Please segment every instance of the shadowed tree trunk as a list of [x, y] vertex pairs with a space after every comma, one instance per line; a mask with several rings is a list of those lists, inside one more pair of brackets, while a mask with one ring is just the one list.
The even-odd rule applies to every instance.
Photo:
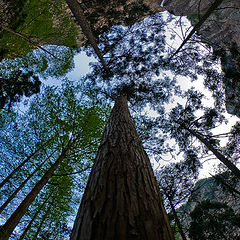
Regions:
[[97, 45], [96, 40], [93, 34], [89, 23], [84, 14], [84, 12], [80, 4], [77, 0], [66, 0], [66, 2], [77, 21], [80, 26], [81, 26], [82, 30], [82, 31], [89, 41], [98, 57], [100, 61], [105, 69], [105, 70], [109, 71], [109, 69]]
[[116, 101], [103, 135], [103, 138], [96, 157], [95, 163], [92, 169], [88, 182], [74, 225], [71, 240], [126, 240], [130, 239], [141, 240], [172, 240], [173, 236], [162, 201], [157, 183], [148, 157], [144, 150], [135, 128], [128, 109], [126, 96], [121, 95]]
[[216, 156], [216, 158], [222, 162], [236, 177], [240, 179], [240, 169], [239, 169], [228, 159], [220, 152], [205, 138], [202, 135], [195, 131], [185, 126], [183, 127], [187, 130], [200, 141]]
[[184, 233], [182, 225], [176, 211], [173, 203], [170, 197], [166, 195], [169, 201], [172, 212], [176, 223], [178, 228], [178, 230], [182, 238], [182, 240], [187, 240], [185, 233]]
[[[9, 197], [3, 204], [0, 208], [0, 215], [2, 212], [13, 199], [15, 198], [19, 191], [23, 189], [23, 188], [26, 184], [35, 174], [35, 173], [39, 171], [40, 169], [45, 163], [49, 158], [47, 158], [30, 174], [20, 185]], [[54, 153], [53, 151], [52, 155]]]
[[21, 235], [18, 240], [23, 240], [25, 237], [27, 233], [31, 227], [33, 223], [34, 222], [41, 211], [46, 203], [47, 203], [52, 194], [52, 192], [44, 201], [37, 210], [28, 224]]

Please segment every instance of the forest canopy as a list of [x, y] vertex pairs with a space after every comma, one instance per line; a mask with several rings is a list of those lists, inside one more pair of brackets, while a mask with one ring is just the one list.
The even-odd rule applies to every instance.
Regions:
[[[210, 43], [206, 44], [191, 26], [186, 18], [176, 17], [166, 12], [153, 14], [128, 26], [119, 25], [97, 32], [84, 15], [84, 11], [87, 5], [77, 3], [78, 12], [73, 11], [74, 1], [36, 0], [20, 0], [6, 4], [6, 9], [16, 9], [4, 20], [0, 30], [1, 57], [0, 68], [0, 160], [0, 192], [0, 239], [69, 239], [79, 239], [81, 224], [88, 216], [82, 213], [89, 203], [94, 209], [89, 230], [93, 226], [105, 236], [112, 236], [110, 231], [101, 232], [97, 226], [106, 217], [100, 213], [116, 205], [116, 211], [108, 211], [110, 216], [118, 211], [117, 207], [132, 201], [138, 195], [148, 192], [144, 197], [156, 193], [156, 200], [161, 195], [158, 208], [163, 202], [164, 207], [160, 215], [164, 222], [163, 226], [170, 226], [176, 239], [198, 239], [202, 237], [212, 239], [229, 239], [233, 236], [239, 238], [239, 186], [240, 173], [239, 164], [240, 125], [239, 119], [228, 114], [226, 110], [226, 82], [239, 80], [225, 69], [221, 70], [221, 63], [227, 61], [226, 52], [216, 53]], [[74, 65], [74, 59], [80, 51], [95, 59], [90, 64], [89, 73], [75, 81], [68, 79], [67, 74], [78, 67]], [[137, 161], [142, 158], [147, 162], [151, 161], [153, 169], [145, 164], [143, 170], [138, 168], [142, 163], [129, 165], [127, 171], [124, 165], [117, 167], [110, 160], [119, 158], [119, 163], [134, 151]], [[137, 208], [125, 211], [129, 216], [129, 226], [134, 226], [129, 235], [134, 236], [141, 233], [140, 225], [133, 225], [132, 214]], [[211, 165], [212, 184], [198, 181]], [[151, 179], [151, 185], [158, 190], [145, 189], [141, 185], [147, 179]], [[104, 197], [115, 201], [116, 195], [116, 202], [100, 208]], [[207, 15], [208, 11], [204, 14], [194, 16], [195, 26]], [[129, 146], [124, 145], [124, 137], [127, 132], [134, 139], [126, 138]], [[171, 231], [164, 227], [167, 232], [164, 239], [172, 239]], [[132, 13], [137, 18], [141, 4]], [[216, 197], [205, 196], [203, 191], [208, 191]], [[142, 201], [138, 206], [147, 202], [147, 198], [138, 197]], [[123, 186], [131, 186], [125, 194]], [[225, 226], [221, 225], [220, 218], [227, 222]], [[116, 124], [122, 124], [122, 134]], [[135, 126], [140, 138], [135, 137]], [[115, 186], [113, 190], [110, 183], [115, 181]], [[125, 96], [129, 105], [123, 104]], [[134, 149], [127, 150], [133, 142]], [[121, 232], [115, 231], [120, 240]], [[117, 113], [117, 109], [122, 109], [122, 114]], [[208, 227], [213, 220], [215, 226]], [[231, 227], [236, 230], [232, 236]], [[131, 116], [126, 113], [128, 106]], [[164, 208], [169, 216], [167, 221]], [[129, 178], [134, 184], [129, 185]], [[237, 66], [234, 71], [238, 72]]]

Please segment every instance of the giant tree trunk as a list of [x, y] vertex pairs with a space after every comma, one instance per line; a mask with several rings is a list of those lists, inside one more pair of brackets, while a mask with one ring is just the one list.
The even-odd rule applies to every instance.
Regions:
[[173, 236], [162, 201], [157, 183], [148, 157], [144, 150], [135, 128], [128, 109], [126, 96], [122, 95], [117, 99], [104, 132], [102, 141], [97, 154], [79, 210], [75, 222], [71, 238], [71, 240], [126, 240], [130, 239], [141, 240], [172, 240]]

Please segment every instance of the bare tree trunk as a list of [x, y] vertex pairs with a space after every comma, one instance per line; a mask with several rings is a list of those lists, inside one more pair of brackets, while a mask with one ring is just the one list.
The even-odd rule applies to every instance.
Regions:
[[51, 196], [53, 194], [51, 193], [44, 201], [37, 210], [30, 221], [27, 226], [24, 230], [24, 232], [23, 232], [18, 240], [23, 240], [25, 237], [27, 233], [31, 227], [32, 223], [33, 223], [40, 212]]
[[34, 233], [34, 238], [32, 239], [39, 239], [37, 238], [39, 233], [40, 233], [42, 226], [50, 211], [51, 206], [49, 205], [45, 213], [44, 214], [44, 215], [41, 219], [40, 223], [35, 234]]
[[218, 8], [223, 1], [224, 0], [215, 0], [215, 1], [207, 11], [201, 18], [197, 24], [196, 24], [188, 35], [184, 40], [180, 46], [169, 59], [168, 61], [170, 62], [175, 55], [178, 54], [181, 49], [193, 35], [196, 31], [198, 31], [203, 24], [208, 18], [212, 13], [212, 12]]
[[46, 158], [45, 161], [44, 161], [29, 175], [20, 185], [9, 197], [3, 204], [0, 208], [0, 213], [1, 213], [17, 194], [25, 185], [34, 175], [36, 172], [40, 170], [40, 169], [49, 158]]
[[157, 183], [148, 157], [137, 134], [134, 124], [129, 113], [126, 96], [121, 95], [116, 101], [110, 117], [105, 129], [100, 147], [99, 147], [95, 162], [90, 175], [74, 225], [73, 231], [71, 235], [71, 240], [126, 240], [130, 239], [141, 240], [173, 240], [173, 236], [165, 210], [162, 201]]
[[73, 142], [71, 140], [64, 150], [63, 149], [61, 154], [55, 162], [43, 176], [37, 183], [33, 189], [31, 191], [25, 198], [18, 207], [15, 211], [1, 228], [0, 231], [0, 240], [7, 240], [10, 236], [17, 225], [29, 207], [42, 189], [48, 181], [52, 176], [54, 172], [66, 156]]
[[46, 143], [42, 145], [31, 154], [17, 167], [0, 183], [0, 188], [2, 188], [11, 178], [17, 171], [19, 171], [22, 166], [26, 163], [38, 152], [45, 146], [48, 141]]
[[215, 148], [212, 145], [209, 141], [208, 141], [202, 136], [197, 132], [185, 126], [186, 131], [187, 130], [194, 136], [204, 144], [217, 158], [218, 159], [233, 173], [236, 177], [240, 179], [240, 170], [229, 160], [221, 153]]
[[169, 201], [172, 212], [176, 223], [178, 228], [178, 230], [183, 240], [187, 240], [186, 236], [183, 230], [182, 225], [177, 214], [174, 206], [170, 197], [166, 195]]
[[97, 45], [96, 40], [93, 34], [89, 23], [84, 14], [84, 12], [80, 4], [77, 0], [66, 0], [66, 2], [68, 5], [71, 11], [76, 19], [78, 23], [81, 27], [84, 34], [87, 38], [92, 46], [100, 61], [105, 69], [105, 70], [109, 71], [109, 69]]

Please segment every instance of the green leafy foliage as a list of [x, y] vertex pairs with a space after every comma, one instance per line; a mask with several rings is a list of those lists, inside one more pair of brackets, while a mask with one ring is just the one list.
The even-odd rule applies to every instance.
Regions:
[[[39, 236], [46, 234], [59, 239], [65, 239], [66, 236], [59, 226], [65, 226], [67, 232], [69, 233], [67, 225], [69, 216], [76, 210], [71, 207], [73, 199], [79, 201], [79, 194], [86, 183], [86, 178], [89, 173], [88, 169], [92, 166], [93, 161], [109, 111], [108, 104], [102, 99], [97, 99], [83, 83], [75, 84], [68, 80], [64, 80], [61, 87], [43, 87], [43, 91], [30, 100], [29, 107], [25, 113], [21, 114], [14, 114], [4, 111], [1, 120], [3, 124], [1, 134], [1, 144], [2, 148], [1, 157], [6, 157], [6, 161], [1, 163], [1, 176], [6, 176], [28, 156], [36, 149], [41, 146], [40, 150], [33, 156], [29, 160], [10, 180], [1, 190], [2, 204], [8, 197], [26, 178], [32, 172], [45, 160], [44, 164], [18, 194], [14, 200], [14, 204], [19, 204], [25, 193], [29, 191], [58, 157], [72, 138], [76, 139], [69, 152], [48, 183], [42, 190], [30, 208], [28, 213], [24, 216], [25, 224], [19, 224], [19, 229], [24, 229], [34, 215], [38, 210], [44, 199], [50, 196], [47, 202], [37, 215], [32, 225], [25, 238], [32, 239], [36, 237], [35, 235], [39, 228]], [[12, 204], [5, 210], [4, 215], [9, 214], [13, 211]]]
[[[24, 35], [37, 45], [43, 45], [50, 44], [63, 45], [72, 48], [77, 46], [76, 43], [77, 29], [73, 19], [66, 14], [66, 6], [65, 1], [43, 0], [27, 0], [23, 1], [23, 6], [19, 9], [18, 7], [18, 12], [17, 16], [22, 16], [20, 21], [16, 19], [12, 22], [10, 26], [13, 27], [16, 32], [19, 32]], [[0, 40], [2, 48], [2, 54], [1, 58], [14, 58], [22, 56], [33, 50], [36, 46], [21, 38], [20, 37], [6, 31], [4, 31]]]

